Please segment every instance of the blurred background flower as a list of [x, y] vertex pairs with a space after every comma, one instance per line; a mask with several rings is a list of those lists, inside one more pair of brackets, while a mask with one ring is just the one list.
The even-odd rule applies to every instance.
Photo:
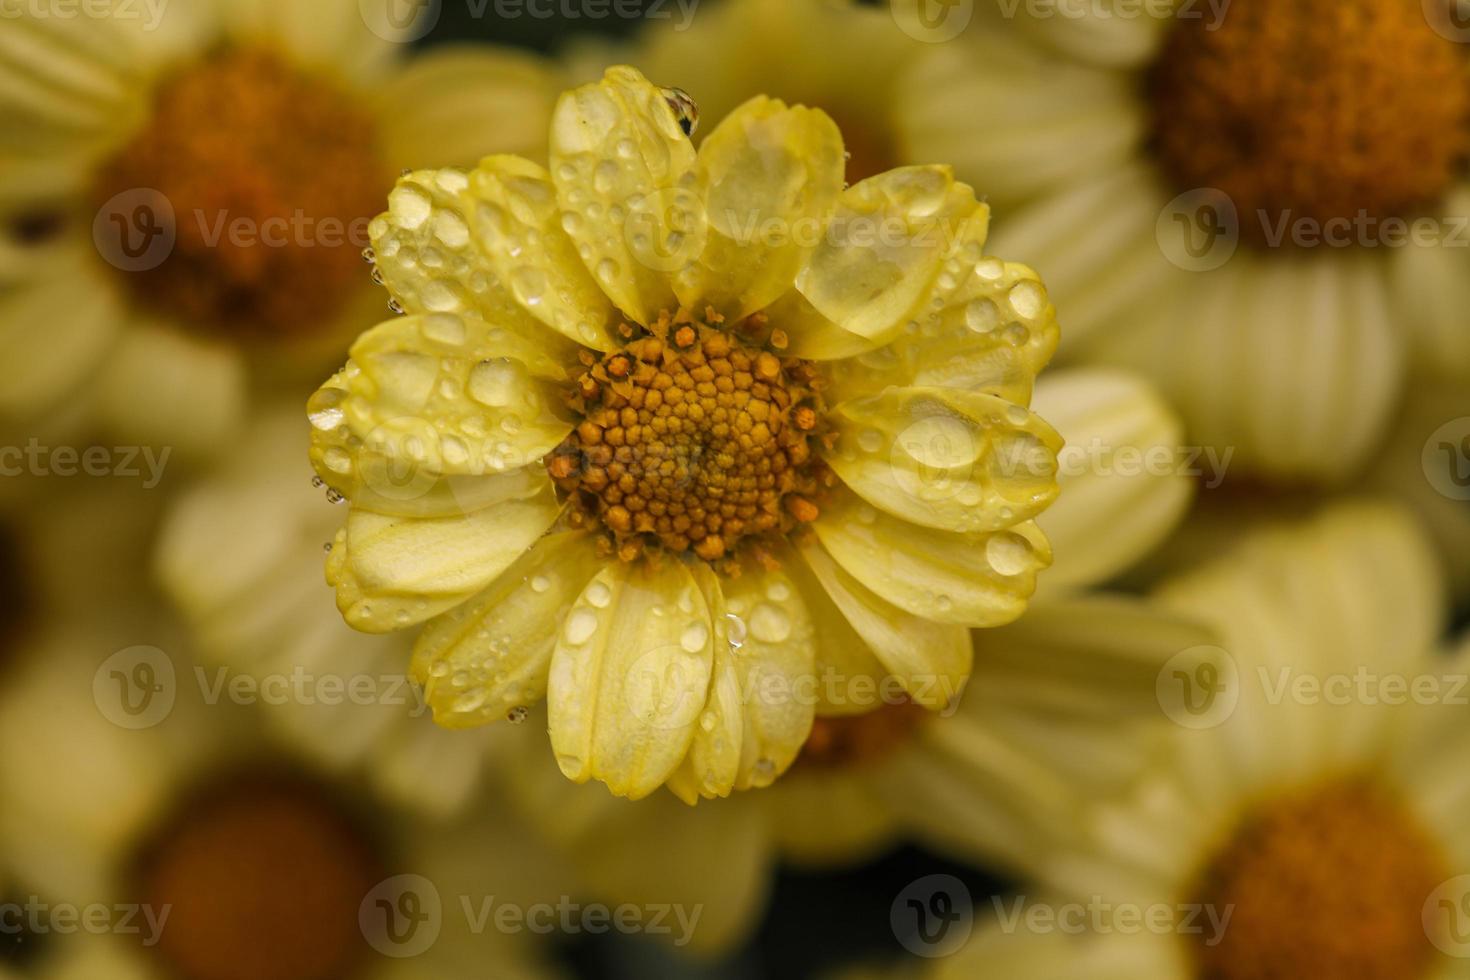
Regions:
[[[247, 0], [0, 0], [0, 677], [0, 977], [99, 980], [402, 977], [1058, 977], [1106, 980], [1341, 975], [1420, 980], [1463, 975], [1470, 930], [1462, 757], [1470, 575], [1470, 31], [1454, 0], [1159, 0]], [[1056, 557], [1019, 623], [973, 636], [974, 669], [963, 700], [935, 714], [901, 704], [820, 718], [787, 775], [767, 789], [689, 807], [662, 790], [636, 804], [566, 782], [547, 748], [544, 712], [480, 730], [441, 728], [410, 672], [411, 640], [352, 632], [332, 607], [320, 562], [342, 516], [304, 463], [306, 397], [389, 302], [360, 253], [402, 170], [472, 165], [493, 152], [543, 161], [554, 96], [623, 62], [690, 94], [703, 120], [695, 145], [752, 95], [823, 108], [843, 130], [848, 183], [906, 164], [949, 163], [994, 211], [988, 252], [1034, 265], [1059, 310], [1057, 362], [1024, 393], [1061, 436], [1058, 500], [1037, 519]], [[1216, 944], [1172, 928], [1117, 929], [1120, 908], [1216, 908]], [[952, 387], [1008, 365], [922, 344], [903, 366]], [[824, 619], [823, 640], [855, 673], [884, 673], [840, 616]], [[873, 358], [846, 382], [879, 383], [895, 365]], [[1085, 929], [1047, 926], [1079, 908]]]

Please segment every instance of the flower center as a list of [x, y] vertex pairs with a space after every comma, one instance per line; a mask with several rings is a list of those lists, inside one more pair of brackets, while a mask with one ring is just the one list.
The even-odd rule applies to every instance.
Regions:
[[1353, 977], [1365, 980], [1421, 980], [1429, 975], [1435, 954], [1420, 919], [1424, 902], [1445, 877], [1440, 853], [1415, 818], [1395, 801], [1365, 782], [1345, 781], [1270, 802], [1247, 820], [1205, 870], [1196, 900], [1232, 916], [1218, 945], [1195, 945], [1198, 976], [1206, 980], [1273, 980], [1284, 977]]
[[796, 765], [818, 770], [832, 770], [874, 762], [904, 743], [923, 720], [932, 715], [925, 708], [908, 701], [888, 704], [865, 714], [816, 718], [811, 732], [796, 761]]
[[366, 948], [358, 925], [359, 903], [382, 878], [375, 850], [337, 804], [316, 784], [280, 777], [236, 773], [203, 789], [167, 820], [140, 853], [135, 879], [140, 901], [153, 910], [171, 909], [156, 950], [175, 975], [193, 980], [251, 980], [263, 977], [289, 977], [295, 980], [335, 980], [353, 975]]
[[296, 333], [338, 312], [346, 296], [364, 283], [359, 254], [366, 245], [366, 223], [379, 209], [389, 174], [378, 147], [375, 127], [358, 102], [328, 78], [296, 67], [266, 49], [238, 48], [221, 52], [166, 79], [159, 88], [149, 123], [100, 168], [93, 190], [94, 205], [101, 208], [119, 194], [146, 188], [160, 193], [173, 211], [155, 217], [149, 224], [173, 228], [176, 238], [171, 252], [154, 269], [120, 273], [140, 304], [213, 330], [276, 337]]
[[1243, 238], [1258, 245], [1273, 240], [1267, 233], [1285, 217], [1316, 220], [1404, 217], [1434, 203], [1451, 184], [1470, 149], [1470, 64], [1462, 48], [1432, 31], [1417, 0], [1292, 0], [1237, 0], [1216, 30], [1203, 19], [1181, 19], [1170, 32], [1148, 80], [1156, 152], [1165, 172], [1183, 191], [1210, 186], [1228, 194], [1238, 210]]
[[590, 362], [574, 388], [573, 407], [583, 420], [547, 460], [552, 477], [579, 503], [579, 512], [609, 530], [618, 556], [633, 561], [652, 541], [675, 553], [690, 551], [712, 563], [727, 556], [741, 539], [816, 519], [818, 509], [812, 501], [822, 483], [808, 442], [822, 414], [814, 370], [808, 362], [781, 358], [769, 348], [783, 343], [778, 330], [766, 334], [764, 347], [752, 343], [766, 329], [763, 317], [751, 317], [727, 331], [716, 324], [665, 315], [658, 323], [603, 359]]

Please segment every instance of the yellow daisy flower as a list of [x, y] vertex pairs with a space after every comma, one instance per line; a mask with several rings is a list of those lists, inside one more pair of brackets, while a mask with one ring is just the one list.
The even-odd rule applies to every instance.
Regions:
[[[703, 952], [720, 952], [743, 940], [759, 918], [775, 863], [826, 867], [854, 865], [906, 839], [990, 867], [1021, 868], [1052, 833], [1064, 833], [1085, 797], [1129, 777], [1146, 758], [1157, 728], [1156, 677], [1166, 662], [1181, 652], [1218, 642], [1214, 633], [1188, 618], [1097, 588], [1147, 554], [1170, 534], [1188, 502], [1194, 478], [1175, 467], [1155, 472], [1129, 461], [1165, 457], [1177, 449], [1183, 425], [1146, 383], [1111, 370], [1050, 371], [1037, 385], [1035, 403], [1057, 421], [1069, 444], [1059, 472], [1060, 500], [1040, 517], [1060, 556], [1022, 621], [973, 634], [974, 666], [962, 700], [948, 712], [923, 712], [892, 690], [871, 698], [882, 706], [865, 714], [819, 718], [791, 769], [767, 789], [690, 809], [663, 795], [630, 806], [590, 787], [576, 787], [557, 777], [531, 745], [517, 757], [513, 798], [584, 874], [595, 892], [608, 901], [646, 902], [658, 896], [705, 908], [695, 946]], [[1093, 529], [1077, 506], [1131, 531], [1127, 536]], [[1067, 456], [1074, 447], [1087, 452], [1083, 466]], [[1137, 731], [1139, 742], [1125, 746], [1124, 731]], [[1056, 823], [1045, 834], [1037, 822]]]
[[1057, 433], [1026, 409], [1034, 378], [1058, 342], [1054, 308], [1029, 269], [983, 255], [988, 209], [944, 167], [905, 167], [843, 189], [841, 136], [826, 114], [758, 96], [723, 121], [695, 152], [686, 100], [622, 66], [561, 98], [552, 116], [549, 171], [521, 157], [489, 157], [475, 170], [417, 171], [400, 181], [371, 231], [379, 270], [404, 317], [367, 331], [352, 348], [350, 362], [309, 400], [313, 465], [332, 493], [352, 503], [326, 567], [349, 625], [382, 633], [426, 622], [413, 661], [440, 723], [461, 726], [518, 716], [545, 694], [559, 767], [572, 780], [601, 779], [615, 794], [641, 798], [671, 779], [699, 797], [770, 784], [794, 759], [818, 706], [760, 695], [755, 686], [790, 686], [828, 664], [850, 677], [895, 675], [918, 703], [938, 708], [953, 698], [969, 669], [968, 627], [1000, 626], [1020, 616], [1051, 551], [1034, 520], [1056, 494]]
[[[111, 648], [120, 634], [117, 622], [74, 621], [39, 638], [7, 694], [0, 727], [9, 744], [27, 746], [0, 759], [0, 787], [10, 802], [0, 818], [0, 840], [24, 889], [16, 899], [27, 921], [41, 924], [27, 942], [26, 976], [60, 980], [279, 977], [379, 980], [478, 975], [493, 962], [496, 976], [524, 980], [543, 976], [528, 935], [480, 929], [460, 909], [460, 899], [493, 895], [505, 906], [556, 901], [564, 869], [532, 845], [512, 818], [489, 803], [473, 820], [431, 825], [370, 805], [351, 785], [334, 783], [263, 743], [241, 710], [190, 696], [186, 662], [162, 621], [125, 635], [153, 639], [180, 675], [169, 711], [129, 718], [111, 687]], [[415, 917], [388, 923], [380, 902]]]
[[421, 689], [406, 675], [413, 644], [408, 635], [370, 636], [349, 629], [321, 594], [320, 545], [330, 542], [341, 516], [311, 485], [298, 404], [264, 412], [236, 442], [230, 457], [171, 504], [156, 542], [155, 563], [162, 585], [183, 614], [208, 664], [211, 685], [247, 678], [269, 726], [283, 741], [332, 771], [362, 770], [377, 790], [394, 802], [444, 817], [462, 811], [477, 795], [498, 752], [506, 746], [497, 730], [452, 731], [433, 724]]
[[852, 182], [922, 159], [910, 153], [899, 118], [908, 109], [899, 97], [899, 81], [906, 67], [927, 47], [900, 29], [888, 11], [846, 0], [728, 0], [699, 10], [685, 24], [675, 19], [650, 19], [631, 43], [620, 45], [582, 43], [571, 48], [564, 57], [573, 72], [593, 79], [613, 63], [636, 63], [648, 77], [677, 80], [711, 119], [722, 119], [757, 93], [822, 109], [838, 124], [848, 156], [845, 176]]
[[906, 81], [905, 133], [916, 153], [946, 159], [1001, 206], [1018, 209], [994, 244], [1042, 270], [1069, 319], [1069, 359], [1130, 365], [1147, 371], [1185, 414], [1195, 440], [1236, 449], [1240, 467], [1282, 481], [1340, 481], [1361, 471], [1386, 430], [1410, 370], [1470, 379], [1470, 333], [1462, 324], [1470, 293], [1464, 247], [1469, 244], [1470, 61], [1443, 3], [1313, 0], [1306, 2], [1014, 4], [980, 2], [969, 34], [936, 46]]
[[1462, 753], [1467, 741], [1462, 688], [1470, 657], [1452, 662], [1433, 654], [1443, 620], [1442, 583], [1422, 530], [1397, 508], [1345, 503], [1307, 522], [1252, 533], [1231, 553], [1165, 584], [1158, 601], [1212, 619], [1222, 632], [1231, 670], [1212, 678], [1194, 674], [1193, 706], [1171, 747], [1125, 795], [1102, 799], [1031, 868], [1048, 889], [1037, 901], [1068, 917], [1053, 919], [1092, 939], [1037, 933], [1048, 916], [1026, 918], [1029, 895], [997, 912], [991, 934], [937, 975], [970, 976], [978, 963], [1001, 965], [1006, 976], [1174, 977], [1365, 976], [1422, 980], [1464, 976], [1466, 898], [1470, 891], [1470, 837], [1463, 815], [1468, 792]]
[[484, 49], [450, 49], [400, 63], [405, 46], [368, 28], [356, 0], [225, 2], [149, 5], [106, 0], [88, 4], [84, 16], [51, 16], [39, 5], [17, 5], [0, 46], [0, 113], [7, 121], [0, 147], [0, 357], [9, 370], [0, 401], [0, 417], [25, 422], [79, 407], [122, 437], [196, 450], [211, 447], [241, 419], [250, 370], [267, 383], [318, 372], [380, 300], [358, 256], [382, 189], [401, 169], [433, 159], [469, 163], [490, 150], [533, 151], [541, 146], [551, 94], [550, 72], [529, 56]]

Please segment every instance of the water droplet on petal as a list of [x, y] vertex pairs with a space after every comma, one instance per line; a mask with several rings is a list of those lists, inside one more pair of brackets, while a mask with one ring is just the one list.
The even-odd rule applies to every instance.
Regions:
[[688, 652], [693, 653], [701, 651], [707, 643], [709, 638], [709, 629], [703, 622], [696, 622], [688, 625], [680, 636], [680, 646]]
[[792, 626], [791, 620], [787, 613], [776, 606], [763, 602], [756, 606], [750, 615], [749, 622], [750, 633], [758, 640], [765, 643], [782, 643], [790, 637]]
[[594, 581], [587, 588], [585, 594], [586, 601], [597, 608], [606, 608], [611, 599], [611, 591], [605, 582]]
[[564, 628], [564, 639], [571, 645], [580, 645], [588, 641], [596, 631], [598, 623], [596, 615], [590, 610], [585, 608], [578, 608], [570, 614]]
[[738, 615], [734, 613], [726, 613], [726, 636], [728, 644], [732, 649], [738, 649], [742, 647], [746, 639], [747, 633], [747, 627], [745, 621]]
[[988, 562], [997, 573], [1007, 576], [1017, 575], [1025, 571], [1031, 564], [1031, 548], [1026, 539], [1012, 532], [1000, 532], [990, 538], [986, 547], [986, 557]]

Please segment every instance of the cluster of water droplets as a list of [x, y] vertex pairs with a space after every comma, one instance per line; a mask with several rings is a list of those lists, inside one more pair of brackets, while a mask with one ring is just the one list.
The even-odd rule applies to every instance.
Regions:
[[[371, 484], [394, 478], [400, 485], [415, 479], [430, 482], [440, 474], [474, 475], [507, 471], [539, 461], [565, 435], [555, 388], [535, 377], [527, 362], [503, 354], [509, 345], [506, 330], [449, 314], [430, 314], [404, 322], [418, 333], [415, 339], [401, 337], [388, 349], [360, 352], [338, 379], [318, 390], [308, 402], [308, 416], [313, 428], [313, 457], [337, 485], [352, 486], [359, 478]], [[399, 464], [394, 473], [360, 472], [363, 453]]]

